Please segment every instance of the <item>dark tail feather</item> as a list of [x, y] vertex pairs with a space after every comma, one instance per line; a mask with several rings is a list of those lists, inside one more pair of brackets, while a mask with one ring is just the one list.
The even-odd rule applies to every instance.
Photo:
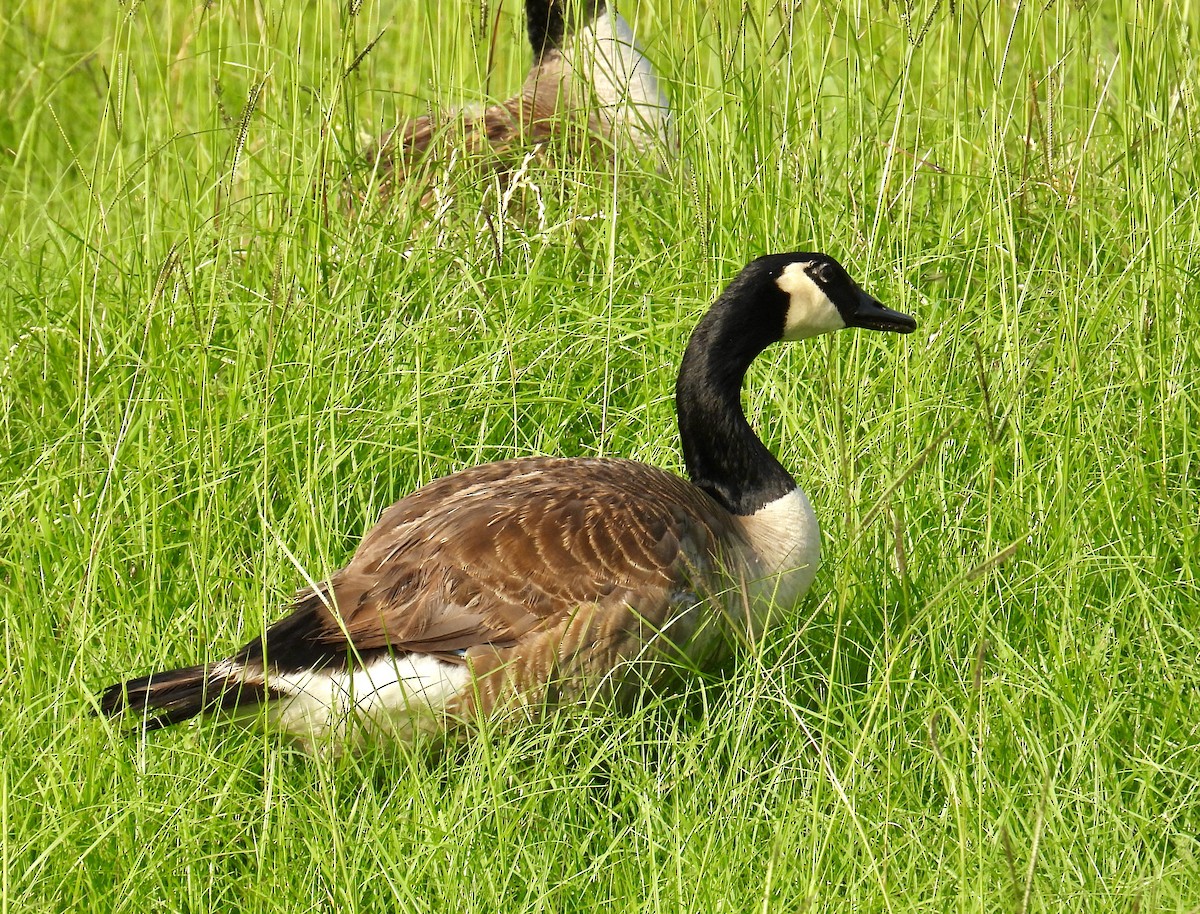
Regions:
[[103, 691], [99, 701], [100, 711], [110, 717], [137, 715], [141, 721], [141, 729], [148, 732], [183, 722], [202, 713], [231, 710], [260, 704], [271, 696], [263, 684], [220, 675], [214, 676], [209, 665], [197, 665], [179, 669], [151, 674], [111, 686]]

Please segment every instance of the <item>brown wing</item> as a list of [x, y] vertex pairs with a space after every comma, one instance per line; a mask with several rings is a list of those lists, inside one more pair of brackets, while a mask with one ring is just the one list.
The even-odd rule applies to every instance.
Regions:
[[318, 589], [300, 594], [291, 612], [233, 658], [247, 669], [294, 670], [346, 666], [383, 653], [426, 653], [471, 665], [477, 686], [459, 699], [463, 715], [488, 710], [517, 696], [522, 703], [556, 695], [577, 694], [610, 678], [615, 686], [637, 680], [618, 671], [628, 661], [664, 653], [702, 663], [721, 639], [710, 637], [722, 623], [720, 613], [705, 613], [713, 571], [720, 567], [724, 551], [746, 545], [729, 515], [705, 493], [672, 474], [629, 460], [529, 458], [478, 466], [433, 482], [391, 506], [367, 535], [349, 564]]
[[[371, 157], [385, 174], [385, 184], [409, 179], [414, 169], [424, 161], [448, 159], [443, 149], [460, 149], [473, 156], [494, 156], [497, 165], [514, 164], [519, 161], [507, 163], [509, 150], [541, 142], [566, 126], [560, 116], [569, 97], [569, 88], [566, 84], [569, 71], [560, 52], [556, 50], [547, 53], [528, 75], [520, 93], [507, 101], [487, 107], [481, 114], [462, 118], [424, 116], [414, 119], [396, 129], [383, 140]], [[601, 132], [600, 121], [592, 115], [587, 117], [585, 131]]]
[[711, 570], [719, 543], [734, 533], [722, 510], [702, 492], [672, 474], [631, 461], [534, 459], [487, 464], [430, 484], [389, 509], [366, 537], [348, 566], [334, 577], [331, 595], [341, 616], [337, 631], [327, 633], [334, 640], [347, 637], [360, 651], [379, 647], [445, 654], [480, 646], [510, 647], [532, 632], [551, 629], [585, 605], [631, 605], [652, 624], [661, 624], [672, 596], [691, 587], [696, 575]]

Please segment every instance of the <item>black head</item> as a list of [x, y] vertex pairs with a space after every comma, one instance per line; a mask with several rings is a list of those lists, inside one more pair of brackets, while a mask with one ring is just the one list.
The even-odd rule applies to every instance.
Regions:
[[912, 317], [888, 308], [863, 291], [835, 259], [825, 254], [812, 252], [793, 252], [763, 256], [751, 262], [739, 278], [759, 287], [761, 293], [779, 302], [782, 326], [778, 339], [797, 340], [848, 327], [903, 333], [915, 331], [916, 323]]
[[548, 51], [562, 49], [568, 35], [575, 29], [590, 23], [597, 17], [602, 0], [526, 0], [526, 22], [528, 37], [535, 60], [540, 62]]
[[748, 367], [763, 350], [777, 341], [799, 339], [850, 326], [907, 333], [915, 329], [914, 319], [888, 309], [862, 291], [835, 259], [819, 253], [798, 252], [763, 256], [749, 263], [728, 286], [694, 330], [683, 358], [675, 390], [681, 439], [690, 479], [733, 513], [747, 516], [796, 489], [796, 482], [749, 427], [739, 398]]

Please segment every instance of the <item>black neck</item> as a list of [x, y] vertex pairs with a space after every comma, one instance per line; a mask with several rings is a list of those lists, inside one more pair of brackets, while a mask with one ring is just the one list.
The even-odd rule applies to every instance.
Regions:
[[753, 431], [745, 417], [740, 398], [744, 376], [753, 359], [780, 336], [764, 326], [742, 299], [736, 281], [710, 310], [693, 333], [683, 359], [676, 387], [676, 402], [682, 450], [690, 479], [734, 514], [747, 515], [796, 489], [796, 482]]
[[565, 39], [570, 30], [594, 20], [601, 5], [601, 0], [526, 0], [526, 13], [528, 37], [536, 61], [540, 61], [548, 51], [562, 48]]

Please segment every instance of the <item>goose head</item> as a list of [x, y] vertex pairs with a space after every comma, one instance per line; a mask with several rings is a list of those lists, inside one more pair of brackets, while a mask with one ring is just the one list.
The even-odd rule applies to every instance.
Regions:
[[684, 358], [683, 373], [728, 379], [721, 383], [727, 393], [736, 393], [750, 361], [774, 342], [802, 340], [845, 328], [860, 328], [908, 334], [917, 328], [914, 318], [886, 307], [861, 289], [834, 257], [817, 252], [793, 252], [764, 255], [750, 262], [728, 286], [693, 332]]
[[761, 258], [751, 266], [760, 265], [765, 273], [764, 280], [772, 281], [778, 291], [773, 295], [783, 315], [782, 340], [799, 340], [845, 328], [858, 328], [907, 334], [915, 330], [916, 322], [912, 317], [886, 307], [860, 288], [838, 261], [826, 254], [796, 252]]
[[588, 27], [601, 15], [603, 0], [575, 0], [574, 5], [568, 0], [526, 0], [526, 24], [529, 43], [534, 54], [535, 64], [539, 63], [552, 51], [561, 49], [570, 31]]
[[822, 253], [796, 252], [765, 255], [749, 263], [720, 295], [692, 333], [676, 381], [676, 402], [682, 449], [690, 478], [736, 515], [748, 515], [794, 490], [796, 483], [749, 427], [740, 402], [740, 392], [749, 365], [762, 351], [776, 342], [805, 339], [851, 326], [906, 334], [916, 329], [915, 319], [886, 307], [862, 290], [835, 259]]

